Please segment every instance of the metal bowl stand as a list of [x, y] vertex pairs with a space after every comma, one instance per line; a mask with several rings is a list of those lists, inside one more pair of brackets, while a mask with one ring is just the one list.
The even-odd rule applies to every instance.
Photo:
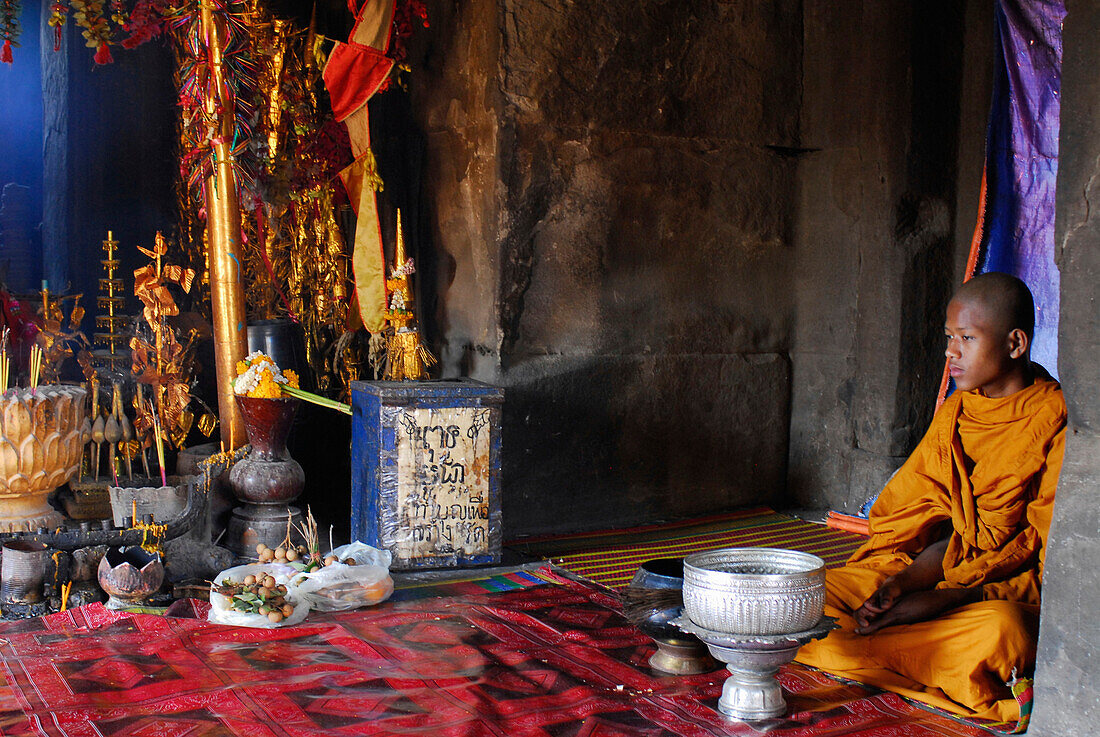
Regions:
[[657, 671], [675, 675], [691, 675], [705, 673], [715, 670], [719, 665], [707, 652], [702, 643], [692, 640], [664, 638], [654, 638], [657, 649], [648, 661], [650, 666]]
[[800, 647], [811, 640], [821, 638], [837, 626], [835, 618], [823, 617], [814, 628], [803, 632], [772, 635], [742, 635], [718, 632], [700, 627], [683, 614], [671, 622], [683, 631], [694, 635], [704, 642], [713, 656], [725, 663], [730, 674], [724, 683], [718, 707], [722, 714], [741, 721], [759, 721], [782, 716], [788, 709], [776, 676], [782, 666], [792, 661]]

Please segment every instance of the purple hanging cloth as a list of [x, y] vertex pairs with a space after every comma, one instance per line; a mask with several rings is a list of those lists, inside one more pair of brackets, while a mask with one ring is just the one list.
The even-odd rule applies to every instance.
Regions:
[[978, 264], [978, 272], [998, 271], [1014, 274], [1027, 283], [1036, 300], [1036, 327], [1031, 357], [1056, 376], [1060, 276], [1054, 261], [1054, 226], [1060, 108], [1060, 85], [1062, 50], [1062, 25], [1066, 12], [1064, 0], [996, 0], [995, 9], [997, 56], [986, 154], [987, 200], [983, 237]]

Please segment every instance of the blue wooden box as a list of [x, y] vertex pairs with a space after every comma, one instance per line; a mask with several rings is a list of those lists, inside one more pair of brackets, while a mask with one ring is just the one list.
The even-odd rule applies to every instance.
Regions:
[[351, 538], [392, 552], [394, 569], [474, 565], [500, 563], [502, 543], [500, 491], [502, 389], [471, 380], [423, 382], [352, 382], [351, 480], [352, 484]]

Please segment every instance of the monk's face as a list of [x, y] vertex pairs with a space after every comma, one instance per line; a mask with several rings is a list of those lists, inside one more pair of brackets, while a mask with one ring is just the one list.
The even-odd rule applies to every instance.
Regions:
[[947, 340], [946, 354], [950, 373], [958, 389], [965, 391], [978, 389], [988, 397], [1003, 397], [1014, 392], [1018, 366], [1017, 359], [1025, 352], [1019, 347], [1016, 334], [1023, 331], [1010, 331], [984, 303], [978, 300], [956, 300], [951, 301], [948, 307], [945, 329]]

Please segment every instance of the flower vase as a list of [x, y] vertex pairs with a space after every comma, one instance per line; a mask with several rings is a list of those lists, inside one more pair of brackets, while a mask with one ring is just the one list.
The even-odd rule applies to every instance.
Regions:
[[300, 510], [290, 505], [303, 491], [305, 480], [304, 470], [288, 453], [286, 443], [299, 400], [291, 398], [256, 398], [237, 395], [235, 399], [240, 410], [251, 449], [248, 455], [233, 466], [230, 472], [230, 485], [241, 506], [235, 508], [229, 523], [227, 535], [229, 547], [240, 555], [251, 555], [259, 542], [273, 548], [278, 546], [286, 536], [288, 516], [293, 527], [301, 520]]

